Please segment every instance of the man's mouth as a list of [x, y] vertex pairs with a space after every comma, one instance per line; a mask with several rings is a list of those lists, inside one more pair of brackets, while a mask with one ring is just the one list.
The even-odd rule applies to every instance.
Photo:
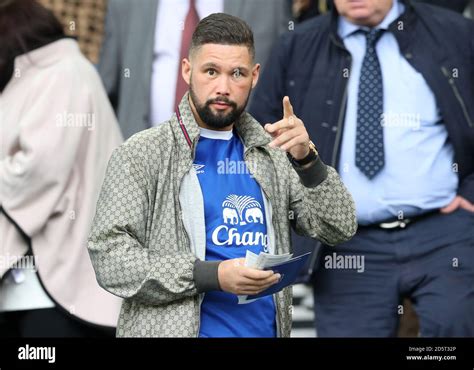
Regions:
[[233, 105], [229, 102], [218, 100], [217, 101], [213, 101], [210, 105], [211, 105], [216, 109], [220, 110], [224, 110]]

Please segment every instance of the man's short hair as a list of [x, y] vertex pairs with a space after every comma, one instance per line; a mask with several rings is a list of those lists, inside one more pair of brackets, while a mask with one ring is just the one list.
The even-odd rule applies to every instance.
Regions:
[[202, 19], [197, 26], [193, 34], [189, 53], [190, 55], [195, 52], [198, 48], [205, 44], [210, 44], [235, 45], [246, 46], [249, 50], [252, 60], [254, 60], [255, 54], [254, 40], [253, 33], [248, 24], [239, 18], [225, 13], [214, 13]]

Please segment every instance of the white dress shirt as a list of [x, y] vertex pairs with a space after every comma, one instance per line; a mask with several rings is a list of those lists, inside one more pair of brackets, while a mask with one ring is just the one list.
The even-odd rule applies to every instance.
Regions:
[[[155, 31], [154, 58], [152, 70], [150, 113], [151, 126], [155, 126], [169, 119], [174, 111], [176, 84], [180, 62], [179, 58], [180, 54], [182, 31], [187, 13], [189, 9], [189, 0], [160, 0], [158, 5]], [[215, 13], [223, 12], [224, 6], [224, 0], [196, 0], [196, 6], [200, 19], [204, 18], [210, 14]]]
[[[361, 33], [356, 32], [360, 27], [340, 16], [338, 32], [352, 57], [352, 66], [348, 84], [348, 96], [339, 166], [340, 176], [355, 200], [358, 222], [364, 225], [376, 223], [389, 219], [414, 216], [446, 206], [455, 198], [458, 185], [458, 175], [451, 169], [454, 158], [454, 149], [450, 141], [433, 92], [421, 73], [415, 70], [400, 51], [396, 38], [390, 31], [384, 32], [376, 46], [383, 79], [384, 103], [384, 141], [385, 165], [377, 176], [370, 180], [355, 166], [358, 92], [360, 73], [365, 55], [366, 43], [365, 36]], [[404, 5], [399, 1], [394, 1], [391, 9], [384, 19], [376, 28], [385, 29], [404, 12]]]

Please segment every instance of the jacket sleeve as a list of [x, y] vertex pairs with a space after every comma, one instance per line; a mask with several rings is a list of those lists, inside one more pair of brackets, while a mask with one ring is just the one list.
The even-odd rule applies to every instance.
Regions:
[[[474, 173], [471, 173], [463, 179], [459, 185], [458, 194], [474, 204]], [[473, 36], [471, 39], [471, 64], [470, 62], [471, 70], [471, 83], [470, 85], [474, 90], [474, 38]], [[470, 23], [471, 34], [474, 34], [474, 22]], [[474, 109], [471, 109], [471, 120], [474, 120]], [[471, 130], [474, 130], [472, 127]], [[471, 159], [474, 161], [474, 158]]]
[[331, 167], [324, 164], [319, 157], [307, 167], [301, 170], [289, 164], [290, 188], [290, 217], [293, 229], [300, 235], [317, 239], [328, 245], [335, 245], [348, 240], [356, 233], [357, 225], [354, 201], [335, 170]]
[[198, 294], [202, 290], [217, 289], [217, 264], [199, 260], [191, 253], [162, 254], [148, 247], [147, 236], [147, 226], [151, 212], [148, 208], [149, 200], [154, 195], [148, 193], [150, 177], [142, 166], [134, 161], [128, 152], [127, 143], [115, 150], [109, 162], [104, 183], [99, 198], [91, 232], [88, 241], [88, 249], [99, 285], [111, 293], [123, 298], [132, 298], [149, 305], [158, 305]]
[[471, 174], [465, 177], [461, 182], [459, 186], [458, 192], [459, 193], [457, 194], [466, 199], [471, 203], [474, 204], [474, 173], [471, 173]]

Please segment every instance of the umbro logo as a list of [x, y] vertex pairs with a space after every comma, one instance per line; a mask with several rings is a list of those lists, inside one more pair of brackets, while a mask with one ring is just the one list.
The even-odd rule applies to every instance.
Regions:
[[205, 165], [199, 164], [193, 164], [193, 166], [196, 172], [196, 174], [202, 174], [204, 173], [204, 169]]

